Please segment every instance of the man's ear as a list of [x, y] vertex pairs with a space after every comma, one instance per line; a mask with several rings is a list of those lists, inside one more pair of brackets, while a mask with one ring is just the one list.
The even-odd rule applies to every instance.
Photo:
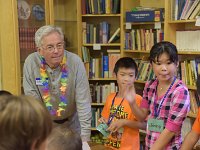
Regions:
[[176, 66], [178, 69], [179, 66], [179, 62], [177, 62]]
[[42, 49], [39, 47], [37, 47], [37, 52], [41, 55], [43, 55]]

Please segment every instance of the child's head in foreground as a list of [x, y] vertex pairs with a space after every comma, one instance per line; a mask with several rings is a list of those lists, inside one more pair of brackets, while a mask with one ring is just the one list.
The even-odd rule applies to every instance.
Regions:
[[116, 76], [119, 88], [120, 90], [120, 86], [126, 85], [125, 86], [133, 84], [135, 80], [136, 75], [137, 77], [138, 70], [137, 65], [133, 59], [129, 57], [123, 57], [119, 59], [116, 63], [114, 68], [114, 72]]
[[82, 142], [81, 138], [79, 134], [66, 127], [62, 126], [58, 126], [53, 129], [51, 134], [48, 139], [47, 146], [47, 150], [82, 150]]
[[8, 96], [13, 95], [8, 91], [4, 90], [0, 90], [0, 96]]
[[5, 97], [0, 97], [0, 121], [1, 119], [0, 126], [0, 149], [7, 150], [45, 150], [46, 142], [46, 140], [52, 129], [52, 123], [51, 118], [48, 112], [42, 103], [31, 97], [25, 96], [7, 96]]

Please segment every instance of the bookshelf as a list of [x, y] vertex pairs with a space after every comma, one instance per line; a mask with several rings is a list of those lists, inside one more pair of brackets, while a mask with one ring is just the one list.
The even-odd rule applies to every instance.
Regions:
[[[195, 31], [200, 30], [200, 27], [196, 26], [195, 25], [196, 20], [192, 19], [182, 20], [175, 17], [174, 18], [173, 8], [175, 7], [173, 1], [171, 0], [165, 0], [166, 9], [165, 14], [165, 27], [164, 29], [166, 34], [165, 35], [165, 40], [167, 40], [177, 45], [180, 63], [181, 66], [181, 62], [185, 62], [187, 59], [190, 63], [192, 59], [193, 60], [198, 64], [196, 61], [195, 59], [200, 57], [200, 55], [199, 50], [195, 51], [196, 50], [185, 49], [179, 48], [179, 47], [178, 43], [182, 41], [187, 43], [186, 39], [181, 39], [181, 41], [179, 41], [179, 39], [175, 38], [178, 36], [178, 32], [176, 31]], [[195, 84], [193, 83], [197, 80], [193, 80], [193, 82], [189, 82], [189, 83], [185, 81], [188, 88], [190, 92], [195, 92], [196, 88]], [[194, 118], [196, 117], [196, 113], [191, 112], [194, 111], [197, 112], [197, 110], [193, 110], [192, 107], [191, 108], [191, 111], [188, 115], [189, 117]], [[191, 101], [191, 107], [194, 104], [192, 103], [196, 103], [198, 101], [194, 100]], [[187, 74], [186, 78], [190, 78], [191, 77]], [[191, 70], [190, 70], [192, 67], [191, 68], [189, 67], [190, 72], [194, 72]], [[190, 39], [191, 44], [194, 40], [192, 41], [191, 41]], [[195, 65], [197, 68], [198, 66], [197, 64], [197, 66]], [[198, 71], [197, 74], [199, 74]], [[188, 35], [189, 37], [189, 34]]]
[[77, 31], [78, 31], [77, 14], [77, 1], [69, 0], [50, 0], [49, 7], [51, 11], [49, 15], [50, 15], [50, 24], [56, 25], [61, 27], [64, 33], [65, 43], [65, 47], [67, 50], [72, 52], [78, 54], [78, 45], [77, 40], [78, 36]]
[[[104, 140], [101, 134], [97, 132], [96, 128], [98, 123], [97, 123], [104, 105], [106, 99], [108, 94], [112, 91], [116, 91], [116, 79], [112, 76], [111, 72], [108, 68], [110, 64], [109, 59], [111, 59], [111, 55], [119, 56], [120, 59], [121, 53], [122, 34], [123, 22], [123, 13], [122, 15], [123, 1], [121, 0], [108, 0], [104, 1], [105, 3], [105, 8], [98, 0], [86, 1], [91, 2], [88, 6], [85, 0], [81, 0], [78, 5], [79, 15], [79, 30], [78, 32], [80, 36], [78, 38], [79, 47], [78, 48], [79, 52], [79, 56], [82, 57], [86, 67], [86, 71], [88, 72], [88, 78], [90, 85], [92, 100], [92, 117], [93, 115], [91, 133], [92, 131], [91, 140], [94, 142], [103, 143]], [[121, 38], [109, 42], [110, 38], [116, 33], [116, 36], [119, 36]], [[85, 55], [89, 55], [91, 61], [85, 60]], [[84, 54], [83, 49], [87, 49], [88, 54]], [[109, 50], [117, 50], [117, 52], [109, 52]], [[98, 9], [94, 3], [98, 3], [99, 6]], [[113, 2], [113, 7], [111, 8], [111, 2]], [[117, 35], [117, 29], [119, 33]], [[110, 7], [106, 7], [109, 5]]]
[[[0, 1], [0, 15], [2, 24], [0, 24], [0, 45], [1, 85], [2, 88], [10, 91], [14, 94], [19, 95], [21, 94], [21, 70], [24, 58], [33, 50], [23, 53], [20, 47], [19, 27], [38, 27], [47, 24], [54, 24], [62, 27], [65, 34], [66, 48], [70, 51], [77, 53], [82, 58], [82, 47], [88, 48], [92, 57], [97, 58], [101, 58], [102, 53], [108, 56], [107, 49], [113, 49], [120, 50], [120, 56], [131, 56], [134, 58], [140, 59], [148, 57], [149, 51], [129, 49], [130, 50], [124, 50], [125, 45], [124, 43], [126, 28], [125, 12], [128, 11], [137, 6], [163, 8], [165, 8], [165, 20], [161, 24], [161, 28], [164, 32], [164, 39], [173, 43], [176, 44], [176, 30], [199, 30], [200, 27], [195, 26], [195, 19], [183, 20], [174, 20], [172, 16], [172, 0], [150, 0], [120, 0], [120, 8], [118, 13], [107, 13], [97, 14], [82, 13], [82, 1], [76, 0], [77, 1], [69, 0], [26, 0], [31, 6], [35, 3], [42, 5], [46, 15], [42, 21], [38, 21], [31, 16], [27, 21], [18, 21], [17, 4], [17, 0], [7, 0], [5, 1]], [[83, 42], [83, 22], [90, 24], [97, 25], [105, 21], [110, 24], [110, 37], [115, 32], [118, 27], [120, 28], [120, 39], [112, 43], [95, 42]], [[112, 82], [116, 83], [116, 80], [112, 77], [100, 77], [89, 78], [89, 82], [92, 84], [109, 84]], [[200, 56], [200, 51], [179, 51], [180, 60], [183, 61], [187, 59], [193, 59]], [[155, 24], [154, 22], [141, 22], [139, 23], [132, 23], [131, 27], [135, 29], [154, 28]], [[136, 83], [140, 91], [142, 91], [145, 83], [145, 81], [137, 80]], [[187, 85], [190, 91], [195, 91], [197, 86], [191, 85]], [[103, 103], [94, 103], [92, 107], [102, 107]], [[196, 114], [189, 113], [188, 116], [195, 118]], [[86, 68], [89, 73], [89, 63], [86, 61]], [[100, 47], [100, 50], [93, 50], [94, 46]]]
[[[47, 1], [43, 0], [33, 0], [29, 1], [21, 0], [19, 1], [17, 1], [17, 12], [18, 19], [17, 24], [18, 22], [19, 42], [20, 65], [21, 75], [21, 82], [22, 84], [23, 76], [23, 65], [28, 55], [36, 51], [36, 48], [34, 38], [35, 33], [39, 27], [40, 27], [48, 23], [49, 21], [49, 19], [46, 7], [48, 5]], [[21, 92], [23, 93], [23, 86]]]
[[[39, 27], [48, 24], [54, 24], [59, 26], [63, 29], [65, 36], [66, 49], [73, 52], [78, 54], [78, 43], [77, 41], [78, 37], [77, 30], [78, 32], [77, 13], [77, 2], [72, 0], [28, 0], [9, 0], [5, 2], [1, 0], [1, 8], [0, 13], [2, 25], [1, 23], [0, 28], [0, 43], [1, 77], [1, 88], [9, 91], [14, 94], [19, 95], [22, 93], [22, 70], [24, 61], [27, 56], [31, 53], [35, 51], [34, 43], [33, 39], [35, 30]], [[27, 12], [25, 17], [23, 17], [23, 11], [20, 18], [18, 13], [18, 4], [23, 5]], [[71, 11], [65, 11], [69, 9]]]

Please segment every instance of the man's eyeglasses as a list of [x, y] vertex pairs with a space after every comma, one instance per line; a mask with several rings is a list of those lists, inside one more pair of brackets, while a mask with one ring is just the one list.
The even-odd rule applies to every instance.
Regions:
[[45, 47], [42, 47], [45, 49], [50, 52], [52, 52], [56, 50], [54, 49], [61, 50], [64, 48], [64, 43], [59, 43], [54, 46], [55, 45], [49, 45]]

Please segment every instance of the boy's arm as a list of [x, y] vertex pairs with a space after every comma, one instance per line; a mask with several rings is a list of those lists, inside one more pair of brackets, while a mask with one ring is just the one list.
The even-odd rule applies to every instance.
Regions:
[[110, 127], [109, 125], [108, 131], [115, 132], [119, 130], [121, 128], [125, 126], [132, 128], [140, 129], [144, 129], [142, 130], [146, 129], [146, 122], [134, 121], [132, 120], [120, 119], [116, 121], [111, 123]]
[[192, 130], [187, 134], [187, 135], [184, 140], [182, 147], [181, 145], [181, 150], [192, 150], [192, 149], [197, 142], [199, 138], [199, 134], [198, 134]]
[[150, 150], [160, 150], [165, 148], [167, 144], [168, 144], [175, 134], [176, 133], [172, 132], [165, 128], [162, 132], [159, 137], [153, 145]]

